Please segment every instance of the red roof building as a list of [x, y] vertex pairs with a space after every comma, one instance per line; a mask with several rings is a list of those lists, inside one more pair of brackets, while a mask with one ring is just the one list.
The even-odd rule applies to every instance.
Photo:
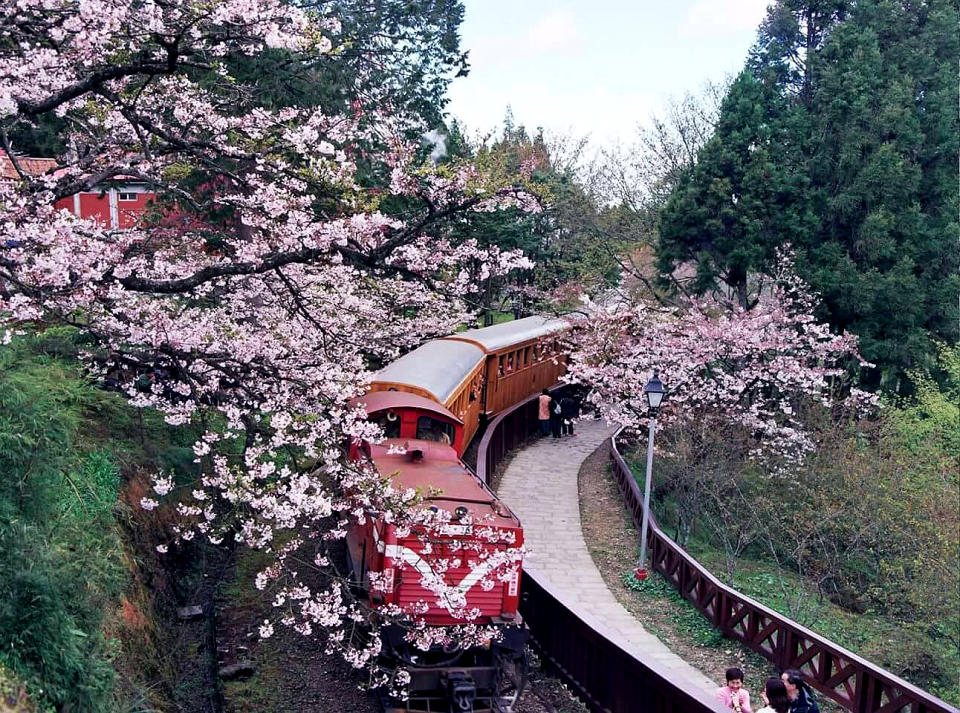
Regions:
[[[57, 167], [57, 163], [55, 159], [49, 158], [38, 158], [17, 156], [17, 161], [21, 169], [29, 175], [34, 176], [54, 171]], [[20, 177], [13, 163], [4, 150], [0, 149], [0, 177], [15, 180]]]
[[[144, 184], [128, 178], [122, 182], [113, 186], [77, 193], [72, 196], [58, 200], [55, 205], [59, 209], [67, 210], [82, 218], [95, 219], [106, 227], [117, 229], [124, 229], [135, 227], [148, 206], [155, 198], [155, 194]], [[24, 173], [33, 176], [56, 172], [58, 165], [56, 159], [16, 156], [17, 164]], [[0, 150], [0, 178], [15, 180], [21, 178], [7, 153]]]

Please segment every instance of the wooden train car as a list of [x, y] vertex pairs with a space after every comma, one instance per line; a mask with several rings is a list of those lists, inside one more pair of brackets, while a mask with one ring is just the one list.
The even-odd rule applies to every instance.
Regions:
[[[566, 368], [565, 358], [559, 347], [558, 338], [570, 327], [566, 321], [535, 316], [479, 329], [473, 329], [428, 342], [379, 371], [370, 387], [371, 392], [398, 391], [416, 394], [444, 406], [462, 422], [462, 430], [448, 435], [457, 453], [462, 455], [479, 428], [481, 417], [489, 417], [539, 391], [556, 383]], [[429, 430], [429, 422], [424, 419], [423, 426], [401, 426], [397, 437], [442, 440], [441, 430], [434, 439]], [[389, 427], [388, 436], [397, 429]]]
[[[485, 356], [480, 348], [472, 344], [444, 339], [429, 341], [379, 371], [371, 385], [371, 392], [406, 392], [420, 396], [444, 407], [461, 423], [461, 428], [447, 435], [458, 454], [462, 454], [477, 429], [483, 406], [483, 395]], [[397, 437], [444, 441], [444, 429], [424, 418], [416, 424], [401, 425]], [[389, 425], [385, 432], [388, 437], [396, 430]]]
[[557, 382], [565, 369], [565, 359], [558, 346], [559, 334], [569, 328], [565, 321], [533, 317], [482, 329], [471, 330], [429, 342], [379, 371], [368, 393], [359, 399], [369, 418], [381, 424], [387, 440], [378, 444], [352, 444], [351, 457], [368, 459], [400, 489], [414, 488], [425, 495], [421, 505], [446, 518], [430, 533], [397, 530], [396, 525], [376, 516], [351, 528], [346, 541], [355, 583], [365, 590], [372, 606], [395, 604], [408, 611], [416, 608], [427, 623], [440, 626], [464, 623], [450, 614], [462, 606], [474, 611], [476, 623], [495, 627], [501, 635], [485, 646], [462, 650], [414, 650], [400, 625], [386, 626], [382, 638], [384, 656], [410, 672], [410, 699], [388, 710], [415, 712], [463, 711], [508, 713], [525, 683], [525, 630], [518, 612], [521, 566], [516, 559], [524, 538], [520, 522], [504, 503], [461, 462], [461, 456], [484, 419]]

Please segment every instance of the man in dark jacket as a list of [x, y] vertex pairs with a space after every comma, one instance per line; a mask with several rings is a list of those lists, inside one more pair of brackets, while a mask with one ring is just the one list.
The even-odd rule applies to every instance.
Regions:
[[580, 406], [578, 400], [570, 395], [565, 395], [560, 401], [562, 425], [561, 426], [561, 431], [563, 435], [576, 435], [574, 432], [574, 425], [575, 421], [580, 415]]
[[804, 682], [802, 673], [795, 669], [787, 669], [782, 673], [781, 678], [786, 688], [790, 706], [789, 713], [820, 713], [818, 705], [814, 699], [809, 685]]

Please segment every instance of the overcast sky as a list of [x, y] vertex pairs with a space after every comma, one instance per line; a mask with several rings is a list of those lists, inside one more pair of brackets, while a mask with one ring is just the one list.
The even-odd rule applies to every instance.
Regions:
[[666, 99], [700, 87], [707, 79], [718, 80], [740, 70], [769, 0], [466, 0], [466, 16], [462, 31], [462, 47], [470, 51], [470, 76], [453, 81], [449, 112], [464, 122], [471, 133], [499, 127], [509, 104], [517, 121], [532, 129], [539, 126], [553, 132], [570, 132], [579, 136], [589, 134], [595, 143], [630, 142], [636, 125], [661, 108]]

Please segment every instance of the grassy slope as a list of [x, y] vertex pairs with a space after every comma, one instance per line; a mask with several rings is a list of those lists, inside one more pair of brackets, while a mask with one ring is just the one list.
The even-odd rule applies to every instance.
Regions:
[[72, 333], [58, 329], [0, 348], [0, 446], [5, 450], [0, 462], [6, 487], [0, 490], [0, 535], [3, 539], [0, 573], [4, 604], [0, 604], [0, 659], [25, 686], [40, 711], [66, 707], [75, 712], [145, 711], [165, 708], [167, 684], [173, 676], [174, 664], [160, 655], [162, 637], [154, 615], [154, 591], [163, 586], [163, 575], [152, 546], [165, 524], [156, 518], [142, 523], [138, 502], [146, 487], [148, 470], [182, 467], [193, 459], [157, 416], [130, 409], [119, 396], [100, 390], [83, 375], [75, 358], [78, 348]]
[[[814, 584], [788, 569], [784, 569], [760, 557], [740, 557], [732, 582], [725, 574], [724, 552], [712, 545], [706, 532], [695, 532], [686, 549], [716, 576], [744, 594], [859, 655], [955, 705], [960, 703], [960, 651], [943, 640], [935, 626], [903, 621], [876, 613], [858, 613], [843, 608], [821, 596]], [[653, 502], [654, 512], [661, 523], [670, 523], [675, 509], [672, 502]], [[642, 471], [640, 460], [629, 462], [636, 478]], [[664, 531], [670, 533], [669, 527], [665, 526]]]

